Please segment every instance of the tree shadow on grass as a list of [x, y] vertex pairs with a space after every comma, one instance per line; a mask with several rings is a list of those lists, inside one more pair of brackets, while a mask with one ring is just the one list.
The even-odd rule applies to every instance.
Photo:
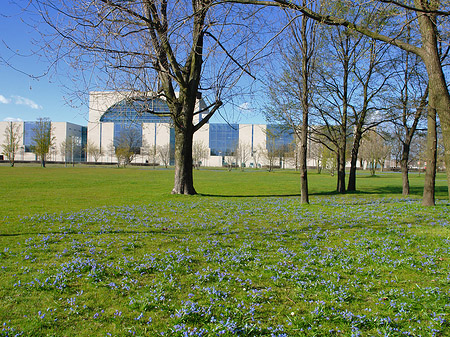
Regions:
[[[372, 187], [366, 190], [347, 191], [344, 193], [340, 193], [335, 190], [330, 191], [312, 192], [308, 194], [311, 196], [326, 196], [349, 195], [376, 195], [383, 196], [385, 195], [402, 196], [402, 186], [381, 186], [379, 187]], [[231, 198], [253, 198], [276, 197], [282, 198], [293, 197], [300, 197], [301, 193], [295, 193], [285, 194], [281, 193], [277, 194], [276, 193], [260, 194], [220, 194], [198, 193], [199, 196], [208, 197]], [[448, 198], [448, 190], [447, 186], [436, 186], [435, 191], [435, 197]], [[410, 188], [410, 196], [421, 197], [423, 194], [423, 187], [415, 186]]]
[[210, 197], [231, 198], [254, 198], [275, 197], [300, 197], [301, 195], [300, 193], [288, 194], [249, 194], [247, 195], [243, 194], [237, 195], [231, 194], [227, 195], [223, 194], [217, 194], [201, 193], [197, 193], [197, 195], [206, 197]]

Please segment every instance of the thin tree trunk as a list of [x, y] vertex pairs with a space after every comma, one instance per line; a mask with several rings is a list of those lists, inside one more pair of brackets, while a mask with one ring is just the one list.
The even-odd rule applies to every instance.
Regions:
[[309, 104], [308, 100], [309, 90], [309, 79], [310, 73], [308, 70], [309, 57], [308, 53], [307, 24], [309, 19], [304, 15], [302, 18], [301, 34], [302, 44], [302, 98], [301, 96], [303, 113], [302, 114], [301, 137], [300, 159], [301, 201], [302, 204], [308, 204], [309, 202], [308, 182], [307, 175], [307, 140], [308, 124]]
[[351, 155], [351, 164], [350, 168], [348, 185], [347, 190], [350, 191], [356, 191], [356, 168], [358, 157], [359, 148], [361, 139], [362, 133], [360, 129], [357, 129], [355, 134], [355, 138], [353, 144]]
[[343, 77], [343, 90], [342, 115], [342, 119], [340, 127], [340, 138], [338, 142], [339, 146], [338, 151], [340, 152], [339, 156], [338, 167], [338, 182], [337, 191], [340, 193], [345, 193], [345, 170], [346, 158], [347, 136], [347, 130], [348, 108], [349, 104], [348, 99], [348, 86], [350, 70], [350, 58], [349, 51], [350, 37], [346, 34], [345, 40], [343, 44], [344, 50], [345, 48], [343, 63], [343, 68], [344, 72]]
[[408, 139], [403, 143], [402, 150], [402, 155], [400, 163], [401, 167], [402, 177], [402, 194], [405, 196], [410, 194], [410, 189], [408, 173], [409, 173], [408, 163], [409, 159], [410, 141], [408, 143]]
[[307, 175], [307, 139], [308, 117], [308, 111], [303, 111], [302, 131], [301, 136], [300, 160], [300, 173], [301, 179], [300, 177], [301, 185], [301, 204], [308, 204], [309, 202], [308, 182]]
[[436, 110], [430, 107], [429, 106], [427, 121], [428, 121], [427, 144], [427, 155], [426, 172], [424, 184], [424, 189], [422, 203], [423, 206], [435, 206], [435, 183], [436, 171], [437, 149], [437, 141], [436, 118]]
[[339, 154], [338, 157], [338, 170], [337, 175], [338, 173], [337, 182], [337, 191], [340, 193], [345, 193], [345, 146], [344, 149], [340, 148], [341, 149], [338, 149]]

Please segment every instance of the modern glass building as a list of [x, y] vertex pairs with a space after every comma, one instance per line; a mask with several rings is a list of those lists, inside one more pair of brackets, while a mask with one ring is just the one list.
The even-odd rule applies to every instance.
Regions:
[[[114, 149], [118, 147], [122, 139], [127, 135], [135, 140], [134, 145], [137, 155], [134, 160], [137, 163], [150, 163], [161, 164], [154, 154], [165, 146], [171, 150], [171, 163], [173, 163], [173, 154], [175, 143], [174, 131], [170, 117], [170, 112], [167, 103], [162, 98], [152, 98], [150, 94], [133, 96], [129, 93], [107, 92], [91, 92], [88, 131], [88, 141], [101, 149], [103, 162], [115, 162]], [[290, 146], [294, 143], [294, 134], [284, 133], [285, 129], [276, 125], [247, 124], [208, 123], [194, 135], [194, 147], [201, 144], [209, 149], [209, 157], [201, 159], [202, 165], [211, 166], [220, 166], [227, 162], [236, 162], [237, 151], [238, 145], [241, 149], [246, 148], [245, 152], [250, 153], [250, 156], [245, 156], [245, 163], [240, 163], [249, 166], [265, 166], [265, 161], [263, 153], [269, 149]], [[206, 104], [199, 98], [196, 108], [199, 111], [206, 108]], [[196, 114], [195, 124], [202, 119], [204, 112]]]
[[286, 150], [294, 144], [295, 144], [295, 140], [293, 131], [287, 126], [274, 124], [269, 124], [266, 128], [266, 149], [271, 151], [282, 149]]
[[166, 102], [159, 98], [135, 97], [134, 99], [126, 98], [114, 104], [105, 111], [100, 118], [100, 122], [109, 122], [120, 123], [128, 125], [132, 124], [153, 123], [170, 123], [170, 111]]

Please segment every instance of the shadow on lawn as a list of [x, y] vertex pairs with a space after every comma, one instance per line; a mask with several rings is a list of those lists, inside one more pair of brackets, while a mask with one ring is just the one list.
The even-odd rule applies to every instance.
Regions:
[[[310, 192], [309, 196], [323, 196], [346, 195], [379, 195], [381, 196], [390, 194], [400, 196], [402, 195], [402, 186], [383, 186], [379, 187], [372, 187], [366, 190], [348, 191], [343, 194], [336, 191]], [[276, 194], [272, 193], [264, 194], [239, 194], [235, 195], [231, 194], [226, 195], [224, 194], [220, 194], [198, 193], [199, 196], [209, 197], [232, 198], [253, 198], [276, 197], [299, 197], [302, 195], [300, 193], [288, 194], [282, 194], [284, 193]], [[435, 191], [436, 197], [448, 198], [448, 190], [447, 186], [436, 186]], [[414, 196], [421, 197], [423, 193], [423, 187], [415, 186], [410, 188], [410, 196]]]
[[254, 198], [275, 197], [300, 197], [301, 195], [300, 193], [296, 194], [249, 194], [247, 195], [243, 194], [239, 195], [235, 195], [229, 194], [231, 195], [218, 194], [198, 193], [197, 194], [197, 195], [206, 197], [210, 197], [231, 198]]

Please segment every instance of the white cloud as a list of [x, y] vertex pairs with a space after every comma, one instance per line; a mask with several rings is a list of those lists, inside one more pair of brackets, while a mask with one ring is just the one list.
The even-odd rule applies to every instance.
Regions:
[[39, 105], [30, 99], [20, 96], [11, 96], [13, 97], [15, 101], [14, 103], [18, 105], [25, 105], [33, 109], [42, 109], [42, 106]]
[[7, 117], [2, 121], [11, 122], [22, 122], [23, 120], [21, 118]]
[[0, 95], [0, 103], [7, 104], [8, 104], [12, 101], [9, 99], [8, 99], [2, 95]]
[[243, 103], [239, 105], [239, 109], [240, 111], [246, 113], [244, 112], [249, 112], [253, 111], [251, 104], [252, 103], [246, 102]]

